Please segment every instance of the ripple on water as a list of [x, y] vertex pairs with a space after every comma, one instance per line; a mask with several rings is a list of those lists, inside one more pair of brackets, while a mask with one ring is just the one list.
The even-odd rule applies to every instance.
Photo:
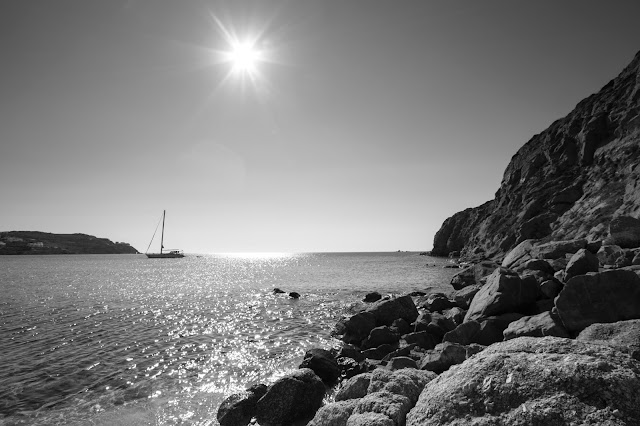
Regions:
[[[338, 344], [329, 334], [337, 318], [367, 291], [378, 290], [400, 292], [425, 289], [425, 283], [438, 284], [435, 280], [448, 281], [453, 272], [439, 268], [425, 268], [423, 257], [394, 254], [335, 254], [281, 255], [265, 257], [213, 256], [192, 257], [166, 262], [149, 260], [142, 256], [116, 256], [6, 257], [0, 260], [0, 281], [5, 298], [0, 303], [0, 345], [3, 349], [3, 367], [0, 371], [0, 414], [5, 424], [115, 424], [148, 424], [151, 417], [158, 424], [210, 424], [223, 397], [258, 382], [271, 382], [297, 366], [306, 350], [313, 346], [330, 347]], [[303, 294], [298, 300], [271, 293], [274, 287]]]

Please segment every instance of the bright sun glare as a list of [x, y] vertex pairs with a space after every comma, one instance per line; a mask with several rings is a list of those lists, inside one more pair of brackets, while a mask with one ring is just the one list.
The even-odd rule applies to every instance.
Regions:
[[233, 44], [230, 54], [230, 60], [233, 65], [234, 71], [242, 73], [251, 73], [255, 72], [257, 62], [260, 60], [260, 53], [251, 42], [238, 42]]

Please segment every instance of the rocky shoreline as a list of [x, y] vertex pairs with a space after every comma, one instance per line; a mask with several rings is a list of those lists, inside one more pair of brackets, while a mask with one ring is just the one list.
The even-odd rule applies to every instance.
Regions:
[[[249, 424], [254, 417], [261, 426], [304, 424], [319, 426], [352, 425], [549, 424], [589, 424], [640, 425], [640, 239], [634, 248], [592, 243], [582, 239], [548, 243], [526, 240], [509, 253], [501, 264], [486, 261], [463, 268], [451, 281], [453, 292], [380, 297], [377, 293], [367, 294], [368, 307], [336, 323], [334, 332], [345, 344], [338, 350], [313, 349], [307, 352], [299, 370], [278, 380], [269, 387], [262, 385], [229, 397], [219, 407], [218, 420], [222, 426]], [[333, 388], [337, 390], [333, 401], [323, 403], [326, 393]]]
[[[451, 279], [452, 293], [409, 294], [396, 297], [368, 294], [366, 308], [338, 322], [333, 332], [345, 343], [339, 350], [314, 349], [307, 352], [299, 370], [267, 387], [263, 385], [229, 397], [219, 407], [218, 420], [222, 426], [245, 425], [254, 420], [263, 426], [306, 424], [317, 426], [518, 425], [640, 425], [640, 166], [640, 52], [621, 74], [593, 95], [580, 102], [573, 111], [527, 142], [512, 158], [494, 200], [455, 214], [446, 220], [434, 238], [432, 255], [445, 256], [458, 252], [467, 267]], [[334, 400], [326, 397], [328, 389], [337, 389]]]

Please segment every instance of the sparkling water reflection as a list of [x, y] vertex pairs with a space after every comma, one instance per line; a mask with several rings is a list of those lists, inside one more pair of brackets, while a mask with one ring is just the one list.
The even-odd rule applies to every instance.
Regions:
[[[3, 367], [0, 371], [0, 424], [217, 424], [214, 416], [223, 397], [254, 383], [272, 381], [298, 365], [304, 352], [313, 346], [330, 347], [338, 344], [329, 334], [336, 320], [369, 290], [399, 293], [433, 287], [445, 289], [453, 272], [442, 268], [443, 260], [422, 257], [411, 253], [394, 253], [350, 254], [308, 254], [194, 255], [181, 259], [148, 259], [142, 256], [84, 256], [0, 257], [0, 344]], [[300, 300], [271, 292], [274, 287], [301, 293]]]

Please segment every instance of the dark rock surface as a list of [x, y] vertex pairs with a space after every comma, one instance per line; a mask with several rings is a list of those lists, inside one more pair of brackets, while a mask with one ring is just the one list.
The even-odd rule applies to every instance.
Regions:
[[257, 401], [256, 417], [261, 426], [277, 426], [289, 424], [295, 421], [313, 417], [315, 413], [322, 404], [325, 391], [325, 386], [322, 381], [311, 369], [303, 368], [279, 379], [270, 386], [264, 396]]
[[474, 208], [469, 208], [446, 219], [434, 238], [433, 255], [446, 255], [453, 251], [461, 251], [463, 259], [473, 257], [474, 252], [484, 252], [487, 258], [500, 257], [526, 239], [549, 241], [585, 238], [591, 242], [611, 237], [632, 241], [637, 237], [617, 229], [629, 229], [625, 226], [618, 228], [613, 219], [619, 217], [629, 217], [637, 219], [640, 215], [640, 122], [639, 114], [640, 72], [640, 54], [637, 54], [624, 70], [597, 93], [584, 99], [565, 117], [554, 122], [545, 130], [534, 136], [513, 156], [504, 173], [502, 181], [494, 199]]
[[267, 392], [267, 385], [256, 385], [239, 394], [233, 394], [224, 400], [220, 406], [217, 413], [217, 419], [221, 426], [246, 426], [255, 415], [257, 407], [257, 401]]
[[636, 273], [626, 270], [611, 270], [598, 273], [594, 273], [573, 277], [567, 282], [555, 301], [555, 305], [563, 323], [569, 332], [579, 332], [593, 323], [605, 323], [640, 318], [640, 278]]
[[330, 385], [336, 382], [341, 373], [341, 369], [332, 353], [327, 350], [319, 348], [314, 348], [307, 351], [304, 356], [299, 368], [309, 368], [326, 384]]
[[554, 337], [535, 338], [522, 337], [493, 345], [456, 367], [445, 372], [425, 386], [416, 405], [407, 416], [407, 426], [430, 425], [554, 425], [577, 424], [637, 425], [640, 421], [640, 363], [627, 355], [604, 346], [597, 346], [573, 340]]

